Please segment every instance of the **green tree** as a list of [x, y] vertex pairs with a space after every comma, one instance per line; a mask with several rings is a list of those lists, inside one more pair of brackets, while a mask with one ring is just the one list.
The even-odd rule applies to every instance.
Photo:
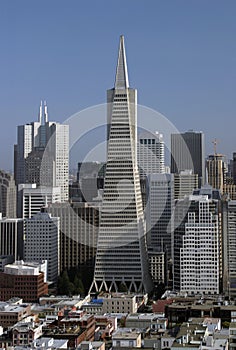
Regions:
[[58, 281], [58, 293], [61, 294], [65, 295], [69, 295], [73, 294], [74, 290], [74, 286], [73, 283], [70, 282], [67, 271], [65, 270], [59, 278]]
[[122, 283], [120, 283], [118, 288], [119, 292], [127, 293], [128, 292], [128, 288], [127, 288], [126, 284], [121, 282]]
[[86, 294], [85, 293], [85, 291], [83, 283], [81, 277], [80, 279], [78, 275], [76, 275], [73, 282], [74, 288], [74, 293], [82, 295]]

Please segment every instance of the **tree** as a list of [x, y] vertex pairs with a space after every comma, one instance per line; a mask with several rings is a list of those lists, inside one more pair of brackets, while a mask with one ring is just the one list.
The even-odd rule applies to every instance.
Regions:
[[77, 294], [84, 295], [85, 293], [85, 291], [83, 283], [81, 277], [80, 279], [78, 275], [76, 275], [73, 282], [74, 288], [74, 293]]
[[61, 294], [65, 295], [69, 295], [73, 294], [74, 290], [74, 286], [73, 283], [70, 282], [67, 271], [65, 270], [59, 278], [58, 281], [58, 293]]

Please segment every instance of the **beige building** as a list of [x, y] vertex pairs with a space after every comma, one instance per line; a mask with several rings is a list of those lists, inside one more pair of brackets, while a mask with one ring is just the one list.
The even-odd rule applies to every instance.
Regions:
[[133, 330], [128, 328], [119, 328], [112, 336], [112, 348], [141, 348], [142, 343], [141, 342], [141, 331], [137, 330]]
[[221, 154], [216, 153], [213, 155], [209, 155], [207, 160], [206, 163], [208, 174], [208, 182], [213, 188], [218, 189], [223, 193], [223, 188], [225, 183], [226, 177], [226, 163], [225, 156]]
[[152, 251], [148, 252], [149, 260], [149, 270], [152, 277], [154, 283], [162, 283], [166, 284], [167, 282], [167, 260], [165, 252], [161, 252]]
[[198, 174], [194, 174], [192, 170], [184, 170], [177, 174], [174, 174], [174, 198], [177, 199], [182, 199], [186, 196], [191, 195], [194, 189], [198, 188]]
[[104, 296], [100, 296], [100, 298], [103, 298], [103, 302], [102, 313], [136, 313], [138, 309], [138, 304], [136, 298], [137, 297], [133, 294], [130, 295], [126, 294], [118, 293], [114, 293], [116, 294], [108, 294]]

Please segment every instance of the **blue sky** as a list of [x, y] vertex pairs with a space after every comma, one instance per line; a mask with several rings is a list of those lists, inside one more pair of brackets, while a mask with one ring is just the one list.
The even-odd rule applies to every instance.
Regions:
[[[236, 1], [200, 0], [174, 0], [126, 1], [94, 0], [82, 1], [76, 0], [62, 1], [58, 0], [42, 1], [23, 0], [19, 1], [3, 0], [0, 3], [0, 40], [1, 44], [0, 65], [0, 113], [1, 117], [0, 142], [0, 167], [7, 170], [13, 168], [13, 145], [16, 140], [16, 126], [37, 119], [38, 107], [41, 99], [47, 100], [51, 120], [63, 121], [73, 114], [83, 109], [106, 101], [106, 90], [113, 86], [117, 56], [118, 43], [120, 34], [125, 34], [125, 39], [130, 81], [130, 85], [138, 89], [139, 103], [163, 113], [181, 132], [191, 129], [204, 131], [206, 138], [206, 153], [212, 152], [213, 148], [211, 140], [215, 138], [219, 139], [218, 151], [229, 156], [236, 150], [236, 118], [236, 101], [235, 97], [236, 87]], [[159, 125], [154, 125], [152, 129], [157, 130]]]

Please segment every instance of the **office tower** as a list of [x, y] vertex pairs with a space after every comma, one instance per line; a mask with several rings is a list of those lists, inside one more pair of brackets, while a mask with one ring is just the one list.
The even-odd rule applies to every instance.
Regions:
[[61, 202], [61, 187], [51, 187], [41, 186], [39, 187], [35, 184], [20, 184], [18, 187], [18, 217], [25, 218], [23, 219], [30, 218], [39, 212], [40, 212], [42, 207], [48, 206], [50, 203]]
[[223, 194], [223, 187], [226, 181], [226, 159], [224, 155], [215, 153], [216, 154], [210, 155], [209, 154], [207, 161], [206, 160], [206, 165], [208, 173], [208, 181], [210, 185], [214, 188], [219, 189]]
[[223, 204], [223, 290], [232, 298], [236, 298], [236, 200], [226, 200]]
[[82, 267], [86, 268], [88, 275], [93, 275], [94, 269], [94, 265], [97, 243], [99, 220], [99, 204], [93, 203], [73, 202], [71, 203], [53, 203], [48, 206], [48, 208], [45, 208], [52, 216], [60, 218], [60, 271], [68, 270], [75, 267], [81, 268]]
[[[69, 126], [59, 123], [51, 122], [46, 124], [46, 137], [48, 141], [46, 149], [44, 154], [43, 161], [47, 163], [53, 153], [54, 159], [54, 166], [53, 179], [52, 186], [61, 188], [61, 201], [64, 202], [68, 201], [69, 191]], [[40, 184], [43, 185], [43, 183]]]
[[[221, 195], [219, 190], [214, 189], [208, 184], [207, 184], [199, 189], [194, 190], [193, 195], [184, 198], [177, 201], [175, 206], [174, 217], [174, 246], [173, 269], [173, 285], [174, 289], [179, 291], [181, 288], [181, 270], [183, 266], [181, 265], [183, 261], [181, 263], [181, 249], [184, 247], [183, 244], [186, 231], [186, 225], [188, 222], [189, 217], [188, 213], [195, 213], [195, 224], [196, 228], [200, 226], [199, 220], [201, 221], [199, 217], [200, 213], [199, 208], [199, 200], [202, 198], [208, 199], [209, 209], [213, 216], [217, 215], [218, 227], [218, 236], [219, 248], [218, 252], [219, 262], [219, 267], [218, 271], [220, 284], [222, 279], [222, 222], [221, 218], [222, 214], [221, 205]], [[202, 224], [203, 228], [208, 225], [203, 222]], [[194, 234], [194, 230], [187, 234]], [[212, 253], [208, 252], [208, 257]], [[207, 240], [205, 243], [207, 249]], [[201, 232], [201, 227], [199, 227], [200, 232]], [[190, 230], [190, 226], [188, 226], [189, 231]], [[191, 241], [194, 242], [194, 239]], [[204, 238], [204, 231], [203, 236]]]
[[210, 200], [206, 196], [190, 197], [190, 201], [193, 199], [198, 202], [198, 213], [189, 211], [188, 215], [188, 219], [185, 225], [185, 233], [183, 237], [183, 246], [180, 250], [180, 276], [181, 278], [180, 291], [195, 294], [219, 294], [219, 289], [220, 285], [219, 281], [220, 275], [220, 263], [219, 259], [220, 255], [220, 244], [219, 229], [218, 216], [213, 214], [210, 209]]
[[52, 217], [49, 213], [41, 212], [28, 219], [25, 220], [24, 235], [25, 239], [24, 244], [24, 259], [27, 261], [35, 261], [39, 262], [43, 260], [47, 260], [47, 272], [48, 280], [52, 282], [56, 282], [59, 274], [60, 273], [59, 268], [60, 240], [59, 234], [60, 226], [60, 219], [57, 217]]
[[107, 100], [108, 104], [107, 113], [107, 132], [108, 136], [107, 159], [103, 198], [98, 240], [94, 279], [92, 287], [97, 290], [118, 290], [120, 285], [123, 284], [130, 290], [139, 291], [144, 290], [148, 293], [152, 287], [151, 278], [148, 269], [148, 259], [145, 238], [144, 219], [137, 162], [137, 127], [136, 122], [137, 102], [136, 100], [137, 94], [136, 90], [129, 88], [128, 76], [124, 43], [124, 38], [122, 35], [120, 40], [117, 69], [114, 88], [107, 91]]
[[184, 170], [192, 170], [196, 174], [198, 174], [199, 182], [199, 186], [204, 185], [205, 183], [205, 146], [204, 135], [202, 132], [188, 131], [188, 132], [177, 134], [171, 134], [171, 173], [178, 173]]
[[198, 188], [198, 175], [194, 174], [192, 170], [187, 170], [183, 171], [179, 171], [181, 172], [177, 174], [174, 174], [174, 195], [175, 199], [182, 199], [186, 196], [188, 196], [192, 194], [194, 189]]
[[37, 147], [31, 151], [25, 161], [25, 179], [26, 183], [31, 184], [37, 184], [39, 187], [42, 183], [44, 187], [45, 186], [51, 186], [52, 182], [52, 176], [54, 169], [54, 161], [53, 154], [48, 153], [50, 152], [45, 152], [45, 147], [40, 147], [42, 148]]
[[174, 206], [174, 174], [152, 174], [148, 176], [147, 181], [148, 183], [147, 188], [149, 199], [148, 199], [146, 216], [147, 216], [148, 246], [148, 250], [156, 250], [166, 252], [168, 260], [172, 258], [173, 242], [173, 217], [172, 217]]
[[19, 258], [22, 259], [23, 257], [23, 219], [6, 218], [2, 218], [1, 212], [0, 214], [0, 255], [14, 256], [14, 260], [15, 260]]
[[12, 218], [16, 218], [16, 187], [14, 179], [12, 175], [2, 170], [0, 170], [0, 214], [1, 212], [3, 217]]
[[14, 148], [14, 171], [16, 184], [35, 183], [41, 186], [61, 187], [61, 201], [68, 201], [68, 182], [69, 172], [68, 168], [69, 148], [69, 126], [62, 124], [48, 121], [48, 112], [46, 103], [42, 104], [41, 102], [38, 121], [25, 125], [18, 126], [17, 139], [17, 144]]
[[157, 132], [155, 134], [147, 131], [141, 131], [138, 136], [138, 163], [140, 178], [145, 179], [149, 174], [158, 173], [164, 173], [165, 171], [164, 145], [163, 136]]

